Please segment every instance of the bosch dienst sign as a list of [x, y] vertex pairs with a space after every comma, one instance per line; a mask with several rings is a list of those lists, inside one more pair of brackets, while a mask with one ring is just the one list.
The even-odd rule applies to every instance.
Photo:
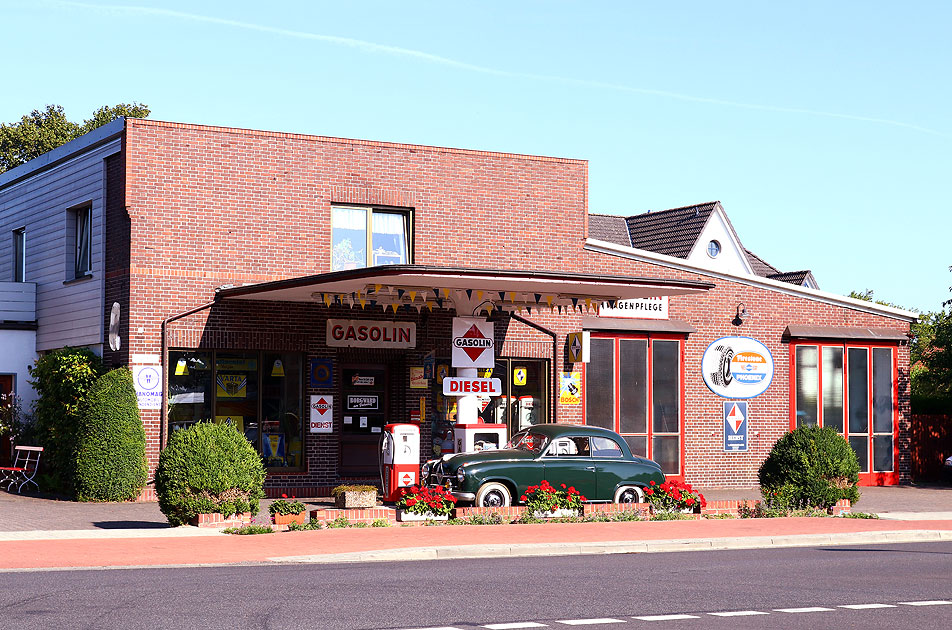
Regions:
[[706, 385], [716, 394], [724, 398], [741, 399], [753, 398], [763, 393], [770, 385], [774, 372], [774, 363], [771, 353], [763, 343], [748, 337], [723, 337], [711, 343], [703, 354], [701, 364], [703, 378]]
[[494, 367], [495, 363], [494, 334], [494, 328], [492, 322], [476, 318], [458, 318], [453, 318], [452, 331], [452, 366], [458, 368], [477, 368]]
[[443, 394], [449, 396], [462, 396], [469, 395], [492, 396], [498, 396], [502, 395], [501, 381], [497, 378], [478, 378], [448, 377], [443, 379]]

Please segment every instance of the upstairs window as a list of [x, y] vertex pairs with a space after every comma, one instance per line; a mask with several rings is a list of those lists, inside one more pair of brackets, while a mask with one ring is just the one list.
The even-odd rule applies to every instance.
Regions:
[[365, 207], [333, 207], [332, 212], [332, 271], [336, 271], [392, 264], [407, 264], [410, 260], [409, 244], [411, 240], [411, 213], [406, 210], [388, 209]]
[[25, 229], [21, 228], [13, 231], [13, 278], [14, 282], [25, 282]]
[[72, 209], [67, 212], [67, 232], [66, 239], [67, 247], [66, 274], [68, 280], [82, 278], [90, 275], [92, 270], [92, 211], [89, 205]]

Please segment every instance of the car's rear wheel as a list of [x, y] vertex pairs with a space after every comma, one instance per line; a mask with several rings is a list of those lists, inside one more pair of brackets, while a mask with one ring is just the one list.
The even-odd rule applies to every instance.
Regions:
[[633, 486], [624, 486], [615, 491], [614, 502], [623, 504], [640, 503], [645, 502], [643, 493], [640, 488]]
[[509, 507], [512, 502], [511, 494], [507, 487], [501, 483], [495, 482], [490, 482], [482, 485], [477, 492], [475, 503], [477, 507]]

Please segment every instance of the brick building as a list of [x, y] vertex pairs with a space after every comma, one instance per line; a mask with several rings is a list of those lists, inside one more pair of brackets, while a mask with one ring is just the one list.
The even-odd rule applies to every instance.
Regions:
[[[834, 426], [849, 439], [864, 466], [863, 483], [895, 483], [908, 479], [908, 330], [916, 314], [823, 292], [809, 271], [781, 272], [744, 248], [719, 202], [628, 217], [588, 214], [586, 161], [126, 119], [116, 121], [0, 176], [0, 294], [9, 297], [0, 335], [17, 335], [17, 351], [0, 355], [0, 371], [28, 399], [24, 367], [39, 353], [67, 345], [94, 347], [109, 364], [130, 366], [137, 378], [151, 467], [170, 432], [198, 421], [231, 422], [250, 439], [267, 463], [269, 492], [322, 493], [344, 480], [376, 480], [379, 431], [383, 423], [420, 421], [424, 458], [451, 446], [447, 431], [459, 413], [474, 413], [515, 430], [536, 422], [599, 424], [622, 432], [633, 451], [658, 460], [668, 474], [708, 486], [755, 486], [757, 469], [775, 439], [800, 422]], [[454, 316], [490, 321], [495, 358], [491, 376], [500, 378], [504, 395], [463, 403], [477, 409], [463, 412], [436, 384], [451, 367]], [[584, 331], [591, 357], [578, 362], [569, 334]], [[311, 425], [312, 403], [331, 421]]]

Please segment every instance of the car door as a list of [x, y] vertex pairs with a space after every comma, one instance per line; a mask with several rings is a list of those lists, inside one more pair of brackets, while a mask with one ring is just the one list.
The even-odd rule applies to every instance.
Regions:
[[589, 500], [596, 499], [596, 468], [591, 455], [590, 439], [586, 436], [562, 436], [553, 440], [543, 458], [545, 479], [555, 488], [560, 489], [563, 483], [567, 487], [573, 487]]
[[[641, 467], [625, 457], [624, 453], [620, 445], [613, 439], [606, 437], [593, 437], [591, 441], [592, 449], [592, 460], [596, 470], [596, 485], [597, 495], [600, 500], [613, 500], [615, 489], [625, 482], [632, 482], [641, 481], [639, 473], [642, 473]], [[636, 485], [644, 485], [642, 482]]]

